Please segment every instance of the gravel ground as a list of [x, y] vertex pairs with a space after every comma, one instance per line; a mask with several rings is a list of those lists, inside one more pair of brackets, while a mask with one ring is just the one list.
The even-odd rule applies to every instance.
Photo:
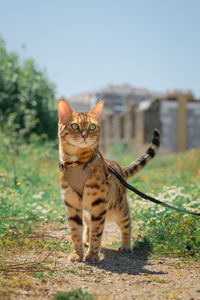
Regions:
[[[134, 253], [128, 254], [118, 253], [116, 249], [108, 249], [105, 245], [120, 238], [119, 232], [115, 225], [111, 224], [106, 227], [103, 239], [103, 244], [100, 262], [93, 265], [84, 263], [71, 263], [67, 261], [67, 257], [62, 253], [57, 256], [54, 264], [58, 268], [69, 270], [64, 277], [58, 278], [54, 281], [42, 280], [35, 280], [30, 286], [22, 287], [16, 287], [11, 299], [51, 299], [51, 296], [57, 291], [66, 291], [78, 288], [82, 288], [83, 292], [87, 291], [96, 295], [98, 300], [127, 299], [136, 299], [140, 300], [151, 299], [196, 299], [200, 299], [200, 262], [187, 262], [182, 259], [163, 258], [157, 260], [146, 257], [138, 258]], [[38, 230], [38, 234], [42, 235], [45, 231], [45, 235], [59, 236], [63, 235], [63, 231], [49, 228]], [[0, 294], [0, 300], [5, 299]], [[69, 233], [65, 239], [70, 238]], [[11, 288], [10, 292], [13, 292]]]

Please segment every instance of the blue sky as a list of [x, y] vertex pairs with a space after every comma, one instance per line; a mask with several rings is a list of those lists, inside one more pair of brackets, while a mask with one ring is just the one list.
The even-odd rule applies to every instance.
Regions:
[[[42, 69], [46, 69], [48, 77], [57, 85], [57, 96], [68, 96], [93, 89], [105, 87], [109, 84], [120, 84], [129, 83], [134, 86], [146, 87], [154, 91], [165, 91], [169, 89], [192, 90], [199, 99], [200, 95], [200, 0], [194, 0], [87, 0], [4, 0], [0, 0], [0, 33], [5, 40], [9, 50], [15, 50], [24, 58], [33, 58]], [[21, 47], [25, 44], [25, 50]]]

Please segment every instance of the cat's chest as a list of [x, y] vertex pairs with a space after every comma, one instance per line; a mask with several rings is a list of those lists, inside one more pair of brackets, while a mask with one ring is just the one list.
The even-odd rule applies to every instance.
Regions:
[[86, 163], [90, 160], [94, 153], [92, 149], [83, 149], [85, 150], [79, 149], [70, 149], [70, 147], [66, 147], [64, 150], [62, 147], [60, 147], [59, 152], [60, 161], [64, 163], [65, 162], [71, 163], [76, 162], [82, 163], [82, 164]]
[[59, 153], [60, 161], [64, 163], [64, 162], [68, 162], [72, 163], [70, 162], [75, 162], [79, 161], [79, 159], [78, 155], [74, 154], [66, 154], [64, 151], [60, 150]]
[[69, 163], [70, 162], [74, 162], [78, 161], [78, 156], [72, 156], [68, 158]]

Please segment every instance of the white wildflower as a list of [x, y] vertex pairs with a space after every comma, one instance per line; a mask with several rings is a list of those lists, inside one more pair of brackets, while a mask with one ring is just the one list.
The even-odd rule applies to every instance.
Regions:
[[42, 207], [41, 206], [37, 206], [36, 209], [38, 210], [42, 210]]
[[42, 199], [42, 198], [44, 194], [44, 192], [42, 191], [37, 194], [33, 195], [33, 198], [36, 199]]
[[157, 209], [155, 213], [157, 214], [162, 212], [166, 210], [165, 209], [164, 207], [160, 207], [158, 210]]

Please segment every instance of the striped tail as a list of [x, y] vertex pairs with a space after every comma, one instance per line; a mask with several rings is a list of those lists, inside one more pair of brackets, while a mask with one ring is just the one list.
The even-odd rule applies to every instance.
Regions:
[[151, 145], [150, 146], [146, 152], [140, 157], [138, 159], [127, 166], [123, 168], [123, 172], [126, 178], [128, 179], [132, 177], [142, 169], [155, 155], [159, 147], [160, 143], [160, 132], [156, 129], [154, 129], [154, 131]]

